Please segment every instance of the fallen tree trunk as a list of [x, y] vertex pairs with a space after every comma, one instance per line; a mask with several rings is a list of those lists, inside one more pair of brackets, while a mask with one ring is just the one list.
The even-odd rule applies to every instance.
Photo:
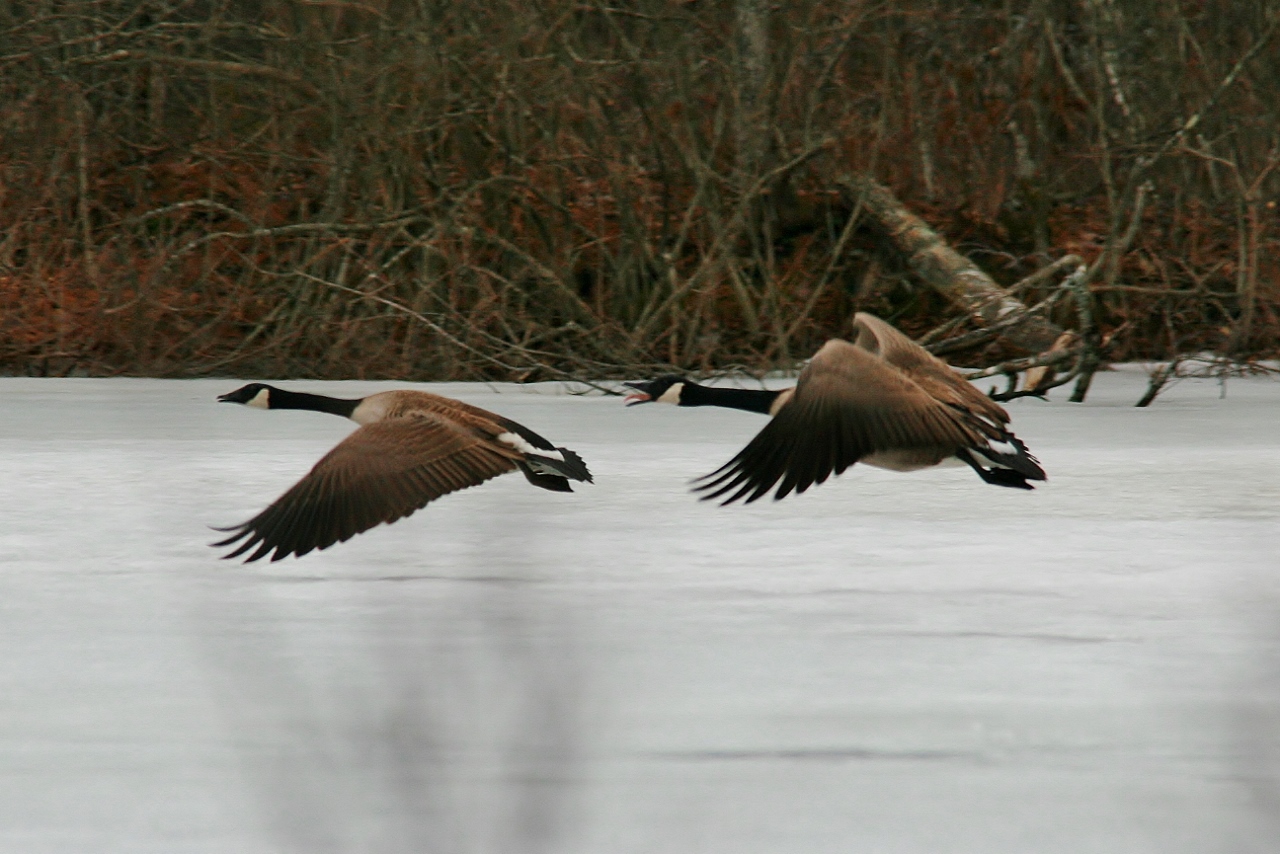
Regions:
[[974, 263], [948, 245], [937, 232], [910, 211], [885, 187], [865, 176], [848, 176], [838, 183], [851, 196], [850, 203], [860, 202], [865, 213], [903, 255], [911, 269], [929, 286], [953, 302], [977, 323], [987, 327], [1013, 320], [1017, 314], [1026, 315], [1022, 319], [1008, 324], [1000, 336], [1032, 353], [1041, 353], [1051, 349], [1064, 331], [1045, 318], [1029, 313], [1026, 305], [1003, 289]]

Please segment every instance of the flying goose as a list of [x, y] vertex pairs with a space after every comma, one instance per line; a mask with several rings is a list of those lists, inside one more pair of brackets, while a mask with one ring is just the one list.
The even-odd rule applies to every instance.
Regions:
[[579, 454], [550, 442], [517, 422], [457, 400], [424, 392], [404, 390], [382, 392], [358, 399], [342, 399], [281, 389], [261, 383], [253, 383], [218, 397], [219, 401], [266, 409], [306, 409], [340, 415], [362, 425], [319, 460], [309, 473], [257, 516], [237, 526], [216, 529], [234, 534], [212, 545], [219, 548], [245, 540], [225, 558], [235, 558], [256, 547], [245, 562], [258, 560], [273, 550], [272, 561], [328, 547], [384, 522], [391, 523], [410, 514], [443, 495], [479, 484], [504, 473], [520, 470], [532, 485], [553, 491], [572, 492], [569, 480], [592, 482], [592, 477]]
[[1029, 480], [1046, 480], [1045, 473], [1020, 439], [1007, 430], [1008, 412], [906, 336], [875, 316], [859, 312], [853, 320], [854, 341], [828, 340], [800, 373], [796, 387], [778, 391], [705, 387], [675, 375], [625, 384], [637, 391], [627, 397], [627, 406], [653, 401], [686, 406], [715, 405], [772, 415], [772, 420], [729, 462], [697, 481], [703, 500], [725, 497], [723, 504], [759, 499], [781, 480], [774, 499], [801, 492], [858, 462], [899, 472], [930, 467], [954, 458], [966, 463], [988, 484], [1033, 490]]

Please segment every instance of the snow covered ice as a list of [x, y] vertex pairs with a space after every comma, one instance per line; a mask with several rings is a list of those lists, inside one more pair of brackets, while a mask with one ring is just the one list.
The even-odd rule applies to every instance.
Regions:
[[[687, 481], [724, 463], [766, 422], [736, 410], [623, 407], [619, 398], [565, 395], [557, 386], [425, 385], [509, 416], [584, 456], [597, 480], [567, 496], [534, 489], [516, 474], [444, 498], [409, 518], [304, 558], [247, 565], [219, 560], [208, 525], [237, 524], [264, 508], [353, 427], [323, 413], [251, 411], [213, 401], [242, 382], [0, 378], [0, 852], [564, 852], [568, 854], [818, 852], [1100, 852], [1165, 854], [1280, 851], [1280, 382], [1257, 378], [1183, 381], [1137, 410], [1146, 375], [1129, 367], [1097, 376], [1088, 403], [1014, 401], [1013, 428], [1045, 465], [1050, 481], [1031, 493], [987, 487], [965, 467], [902, 475], [859, 466], [797, 498], [724, 508], [695, 500]], [[412, 384], [295, 382], [286, 387], [350, 397]]]

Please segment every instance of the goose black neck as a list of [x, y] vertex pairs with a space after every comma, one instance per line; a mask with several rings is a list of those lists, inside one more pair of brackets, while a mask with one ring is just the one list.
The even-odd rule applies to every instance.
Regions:
[[300, 409], [325, 412], [349, 418], [362, 399], [342, 399], [302, 392], [292, 392], [272, 387], [269, 396], [269, 409]]
[[680, 406], [700, 406], [709, 405], [750, 411], [769, 415], [772, 405], [780, 393], [779, 391], [751, 389], [708, 387], [687, 382], [680, 396]]

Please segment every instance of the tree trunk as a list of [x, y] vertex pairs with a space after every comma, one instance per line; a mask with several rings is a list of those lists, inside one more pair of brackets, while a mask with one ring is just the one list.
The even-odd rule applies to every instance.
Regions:
[[[862, 204], [864, 211], [907, 260], [908, 265], [925, 283], [961, 308], [976, 322], [990, 327], [1016, 313], [1027, 313], [1027, 308], [1021, 301], [1010, 295], [970, 260], [947, 245], [940, 235], [907, 209], [887, 188], [864, 176], [850, 176], [840, 181], [841, 186]], [[1029, 315], [1002, 333], [1002, 337], [1034, 354], [1052, 349], [1063, 330], [1043, 317]]]
[[744, 188], [751, 186], [762, 166], [769, 129], [764, 117], [765, 91], [767, 78], [768, 46], [766, 20], [769, 6], [762, 0], [736, 0], [735, 7], [737, 30], [737, 104], [735, 133], [737, 145], [737, 170], [739, 187]]

